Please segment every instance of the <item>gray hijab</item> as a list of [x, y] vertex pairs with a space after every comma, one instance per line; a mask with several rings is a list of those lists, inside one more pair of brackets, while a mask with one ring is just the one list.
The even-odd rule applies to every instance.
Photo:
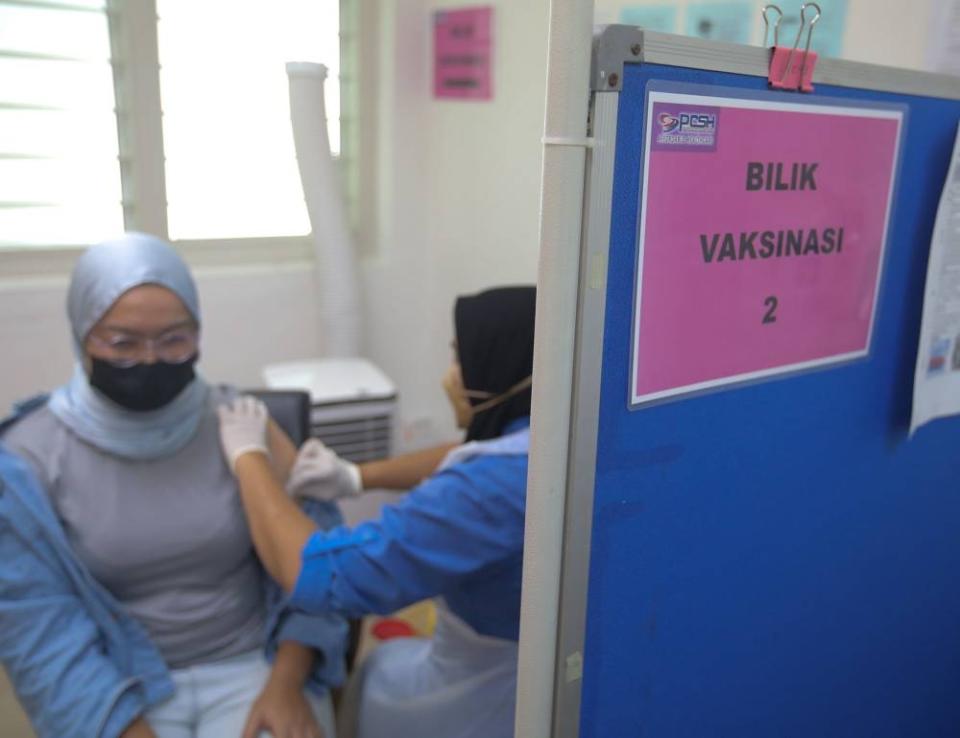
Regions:
[[185, 446], [196, 432], [210, 393], [207, 384], [198, 376], [169, 404], [155, 411], [136, 412], [125, 409], [110, 401], [91, 386], [83, 367], [84, 343], [88, 334], [119, 297], [135, 287], [147, 284], [161, 285], [176, 294], [199, 324], [200, 314], [196, 287], [186, 265], [170, 245], [158, 238], [146, 234], [131, 232], [119, 238], [94, 245], [82, 255], [74, 268], [68, 293], [67, 307], [77, 359], [72, 379], [53, 393], [49, 405], [52, 412], [82, 439], [107, 452], [128, 459], [153, 459], [171, 455]]

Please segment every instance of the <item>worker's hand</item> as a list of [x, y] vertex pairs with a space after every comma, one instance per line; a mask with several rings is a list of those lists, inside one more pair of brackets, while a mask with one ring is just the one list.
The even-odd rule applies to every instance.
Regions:
[[257, 738], [265, 734], [279, 738], [324, 738], [324, 733], [316, 720], [309, 703], [301, 687], [270, 679], [251, 709], [241, 738]]
[[341, 458], [317, 439], [310, 439], [301, 447], [289, 477], [287, 492], [296, 497], [328, 501], [359, 495], [362, 491], [362, 479], [357, 465]]
[[266, 437], [269, 416], [265, 405], [254, 397], [243, 396], [235, 399], [232, 403], [219, 406], [217, 411], [219, 416], [221, 444], [227, 461], [232, 471], [236, 472], [236, 463], [240, 456], [253, 452], [269, 455]]

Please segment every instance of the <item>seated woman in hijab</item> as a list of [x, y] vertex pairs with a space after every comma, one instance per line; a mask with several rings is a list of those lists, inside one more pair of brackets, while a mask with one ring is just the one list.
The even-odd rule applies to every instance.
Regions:
[[[211, 386], [194, 372], [199, 350], [200, 313], [196, 288], [187, 268], [169, 245], [149, 235], [130, 234], [87, 250], [76, 265], [69, 288], [68, 311], [78, 361], [72, 380], [7, 423], [1, 441], [27, 464], [4, 452], [0, 458], [4, 492], [0, 499], [0, 656], [22, 704], [41, 738], [250, 738], [269, 734], [279, 738], [334, 738], [328, 687], [343, 679], [346, 624], [338, 615], [307, 616], [291, 611], [263, 574], [237, 495], [237, 485], [220, 451], [216, 407], [237, 396], [230, 388]], [[297, 451], [272, 421], [264, 428], [277, 475], [284, 479]], [[324, 529], [341, 521], [330, 503], [314, 503], [310, 523]]]
[[[338, 612], [354, 618], [368, 613], [388, 613], [428, 597], [439, 597], [437, 630], [432, 639], [398, 639], [377, 649], [366, 666], [359, 711], [359, 738], [507, 738], [513, 735], [528, 446], [535, 293], [531, 286], [492, 290], [458, 300], [455, 308], [456, 358], [444, 382], [461, 426], [467, 429], [466, 443], [450, 452], [437, 470], [397, 504], [385, 507], [379, 520], [324, 532], [303, 515], [278, 482], [271, 464], [264, 407], [249, 397], [220, 409], [223, 448], [237, 475], [254, 542], [266, 567], [291, 596], [291, 604], [309, 613]], [[327, 499], [377, 485], [373, 479], [389, 465], [355, 467], [317, 446], [302, 450], [293, 474], [297, 490]]]

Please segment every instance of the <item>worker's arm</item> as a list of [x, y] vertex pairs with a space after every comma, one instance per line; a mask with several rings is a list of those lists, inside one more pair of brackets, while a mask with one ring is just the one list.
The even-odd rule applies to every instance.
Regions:
[[[319, 528], [290, 498], [277, 479], [277, 465], [266, 452], [247, 442], [249, 448], [231, 459], [254, 544], [264, 566], [273, 578], [288, 592], [292, 591], [301, 570], [301, 555], [307, 540]], [[370, 478], [414, 486], [421, 481], [423, 473], [429, 474], [452, 446], [446, 446], [377, 463]], [[269, 427], [266, 434], [270, 441], [274, 440]], [[257, 418], [251, 417], [248, 422], [256, 426]]]
[[357, 496], [365, 490], [381, 489], [403, 491], [413, 488], [433, 473], [447, 454], [456, 444], [449, 443], [426, 450], [378, 461], [357, 465], [339, 456], [317, 439], [311, 439], [304, 444], [297, 455], [287, 485], [287, 490], [292, 496], [327, 501]]
[[364, 463], [359, 465], [360, 476], [363, 490], [379, 489], [403, 491], [411, 489], [433, 473], [449, 452], [459, 444], [448, 443], [428, 449], [381, 460]]
[[351, 618], [370, 613], [389, 613], [417, 601], [443, 593], [466, 577], [503, 562], [521, 560], [524, 525], [524, 488], [527, 466], [525, 456], [489, 457], [475, 459], [431, 477], [394, 504], [384, 506], [377, 520], [366, 521], [351, 529], [339, 528], [310, 536], [303, 551], [300, 575], [289, 603], [302, 612], [339, 612]]

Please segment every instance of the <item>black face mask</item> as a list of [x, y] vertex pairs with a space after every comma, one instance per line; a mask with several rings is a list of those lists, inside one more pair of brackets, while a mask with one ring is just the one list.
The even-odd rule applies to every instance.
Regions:
[[195, 377], [194, 366], [198, 358], [196, 355], [183, 362], [174, 364], [159, 361], [151, 364], [137, 364], [130, 367], [119, 367], [101, 359], [92, 357], [92, 368], [90, 376], [90, 384], [115, 403], [127, 409], [135, 411], [146, 411], [157, 410], [174, 400]]

